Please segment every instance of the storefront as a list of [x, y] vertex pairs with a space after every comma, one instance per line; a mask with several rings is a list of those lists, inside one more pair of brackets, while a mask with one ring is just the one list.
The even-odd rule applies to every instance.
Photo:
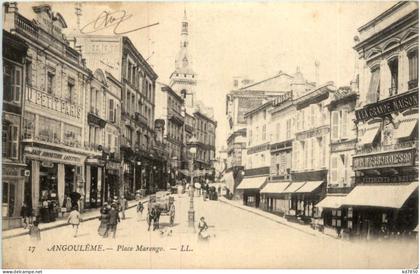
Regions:
[[[33, 209], [36, 216], [40, 216], [42, 222], [47, 222], [54, 221], [59, 212], [71, 210], [72, 205], [81, 207], [79, 199], [85, 194], [84, 185], [82, 178], [84, 160], [86, 157], [82, 155], [35, 147], [26, 146], [24, 151], [30, 176], [29, 179], [32, 204]], [[28, 193], [29, 189], [24, 191]]]
[[260, 206], [263, 210], [277, 214], [283, 216], [289, 212], [290, 206], [290, 199], [289, 195], [284, 194], [283, 191], [290, 185], [290, 181], [270, 181], [261, 191], [261, 202]]
[[101, 207], [104, 201], [105, 184], [104, 175], [104, 171], [105, 163], [102, 159], [94, 158], [86, 158], [86, 191], [85, 202], [87, 208], [94, 208]]
[[346, 197], [346, 194], [340, 194], [332, 195], [332, 194], [327, 196], [314, 206], [318, 209], [318, 216], [321, 222], [319, 224], [321, 228], [325, 234], [330, 235], [336, 237], [341, 234], [341, 229], [347, 230], [348, 224], [347, 217], [352, 216], [352, 212], [345, 208], [341, 208]]
[[251, 177], [249, 176], [250, 177], [245, 177], [237, 188], [237, 190], [242, 191], [243, 204], [249, 206], [258, 208], [260, 205], [260, 191], [265, 185], [267, 180], [266, 176]]
[[21, 226], [21, 222], [20, 213], [21, 207], [24, 201], [24, 173], [25, 165], [13, 163], [9, 163], [3, 162], [2, 169], [2, 230], [16, 228]]
[[105, 180], [103, 196], [103, 201], [108, 201], [114, 198], [119, 196], [120, 180], [121, 163], [119, 162], [109, 161], [106, 163], [105, 170]]

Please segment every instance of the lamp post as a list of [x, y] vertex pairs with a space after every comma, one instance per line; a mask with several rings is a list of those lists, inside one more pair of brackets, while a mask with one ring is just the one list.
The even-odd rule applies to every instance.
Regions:
[[194, 225], [195, 220], [194, 201], [194, 160], [197, 148], [196, 149], [197, 144], [197, 140], [194, 135], [193, 138], [192, 136], [188, 142], [189, 150], [189, 151], [191, 155], [190, 162], [190, 205], [188, 213], [188, 221], [189, 227], [195, 228], [195, 223]]

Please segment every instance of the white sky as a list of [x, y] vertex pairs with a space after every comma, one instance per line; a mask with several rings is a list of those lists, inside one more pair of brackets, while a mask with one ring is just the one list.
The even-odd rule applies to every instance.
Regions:
[[[320, 82], [334, 81], [336, 86], [348, 85], [353, 75], [354, 65], [353, 37], [358, 34], [356, 29], [394, 4], [396, 2], [295, 2], [260, 2], [243, 2], [239, 3], [229, 2], [174, 2], [170, 3], [158, 2], [135, 2], [113, 3], [109, 2], [83, 3], [81, 23], [82, 26], [97, 17], [101, 11], [124, 10], [133, 15], [124, 25], [128, 29], [159, 22], [157, 26], [127, 34], [146, 59], [154, 52], [149, 62], [160, 77], [158, 81], [168, 83], [170, 74], [174, 69], [174, 63], [179, 47], [182, 16], [185, 7], [189, 21], [191, 55], [194, 69], [198, 76], [199, 82], [197, 91], [199, 99], [209, 106], [213, 107], [218, 124], [216, 142], [218, 148], [226, 143], [228, 128], [225, 111], [225, 95], [231, 89], [234, 76], [245, 75], [257, 81], [276, 74], [280, 70], [291, 73], [299, 66], [306, 79], [314, 81], [314, 60], [320, 60]], [[62, 13], [69, 29], [76, 27], [76, 18], [74, 10], [74, 3], [56, 4], [52, 3], [53, 11]], [[31, 7], [33, 3], [19, 3], [19, 11], [27, 17], [33, 18]], [[101, 33], [112, 34], [111, 28]]]

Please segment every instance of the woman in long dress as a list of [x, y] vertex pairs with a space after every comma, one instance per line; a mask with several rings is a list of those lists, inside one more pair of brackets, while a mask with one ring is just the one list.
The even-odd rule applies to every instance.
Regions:
[[101, 216], [99, 217], [100, 221], [100, 224], [98, 230], [98, 234], [103, 237], [106, 238], [108, 235], [108, 230], [109, 218], [108, 209], [104, 206], [101, 210]]

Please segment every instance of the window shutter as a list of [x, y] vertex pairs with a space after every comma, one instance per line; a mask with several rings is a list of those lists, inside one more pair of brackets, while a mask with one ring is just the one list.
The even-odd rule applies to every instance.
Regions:
[[340, 131], [341, 139], [347, 139], [348, 137], [349, 124], [348, 123], [348, 110], [341, 110], [341, 129]]
[[331, 184], [335, 184], [337, 181], [337, 157], [336, 155], [332, 155], [331, 158], [331, 166], [330, 171], [331, 173], [330, 178], [330, 182]]
[[16, 102], [20, 102], [21, 93], [22, 79], [22, 69], [19, 67], [15, 67], [15, 74], [14, 81], [15, 79], [14, 86], [14, 101]]
[[113, 99], [110, 99], [109, 102], [109, 120], [112, 122], [114, 122], [114, 108]]
[[339, 138], [339, 112], [337, 111], [332, 111], [332, 128], [331, 139], [334, 140], [338, 140]]

